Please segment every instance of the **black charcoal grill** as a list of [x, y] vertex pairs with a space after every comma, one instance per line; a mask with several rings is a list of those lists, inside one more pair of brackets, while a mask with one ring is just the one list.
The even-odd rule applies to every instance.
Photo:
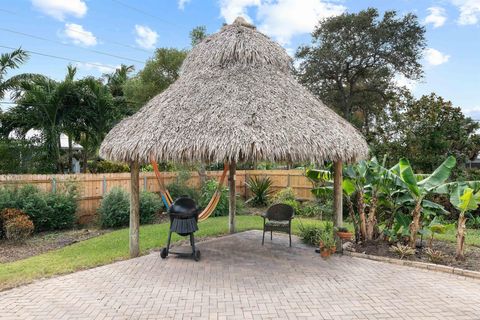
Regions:
[[[170, 218], [170, 227], [168, 237], [167, 246], [161, 250], [161, 258], [166, 258], [169, 253], [180, 255], [191, 255], [197, 262], [200, 258], [200, 251], [195, 248], [194, 232], [198, 231], [198, 216], [200, 211], [193, 199], [186, 197], [180, 197], [171, 205], [167, 212]], [[192, 253], [176, 252], [170, 251], [171, 233], [174, 232], [182, 236], [189, 236], [192, 250]]]

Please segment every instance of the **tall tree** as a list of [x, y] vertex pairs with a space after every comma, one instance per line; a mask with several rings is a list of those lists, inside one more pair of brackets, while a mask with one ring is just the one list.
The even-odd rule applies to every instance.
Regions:
[[180, 69], [188, 51], [171, 48], [160, 48], [155, 51], [155, 56], [148, 60], [143, 70], [142, 70], [135, 76], [129, 79], [124, 86], [125, 97], [130, 102], [135, 104], [135, 109], [139, 108], [156, 95], [164, 90], [179, 77]]
[[433, 93], [417, 99], [408, 96], [392, 104], [388, 114], [388, 118], [377, 132], [378, 143], [372, 144], [372, 152], [378, 155], [387, 154], [389, 159], [395, 161], [401, 157], [409, 158], [416, 170], [430, 174], [447, 156], [452, 155], [457, 159], [459, 170], [463, 169], [466, 160], [474, 158], [480, 151], [480, 136], [476, 133], [480, 127], [478, 123], [463, 114], [461, 108], [452, 106], [452, 103]]
[[20, 75], [14, 76], [8, 79], [5, 79], [7, 72], [12, 69], [16, 69], [28, 59], [28, 53], [20, 48], [8, 53], [2, 53], [0, 56], [0, 99], [4, 99], [6, 91], [15, 89], [19, 82], [27, 77], [24, 74]]
[[377, 115], [382, 113], [387, 101], [392, 98], [392, 89], [396, 87], [395, 78], [401, 76], [410, 79], [419, 79], [422, 75], [422, 69], [419, 61], [426, 45], [425, 36], [425, 28], [420, 25], [416, 16], [410, 13], [398, 18], [396, 11], [387, 11], [380, 20], [378, 10], [370, 8], [356, 13], [347, 13], [321, 21], [312, 34], [312, 44], [299, 48], [296, 55], [301, 62], [298, 69], [299, 79], [315, 94], [345, 118], [355, 124], [366, 133]]
[[208, 36], [206, 28], [206, 26], [201, 25], [203, 26], [198, 26], [192, 29], [192, 30], [189, 35], [190, 36], [191, 44], [192, 47], [196, 46], [199, 43]]

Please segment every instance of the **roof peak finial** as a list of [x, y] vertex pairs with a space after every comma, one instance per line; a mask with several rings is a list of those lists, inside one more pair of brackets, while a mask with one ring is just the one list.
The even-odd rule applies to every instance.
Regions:
[[256, 29], [256, 27], [245, 19], [244, 17], [240, 16], [238, 16], [234, 21], [232, 24], [232, 25], [236, 25], [246, 27], [253, 29]]

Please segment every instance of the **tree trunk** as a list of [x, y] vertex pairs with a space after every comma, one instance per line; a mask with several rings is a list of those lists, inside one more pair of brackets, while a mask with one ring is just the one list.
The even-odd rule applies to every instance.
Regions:
[[205, 184], [206, 180], [206, 171], [205, 164], [203, 163], [201, 163], [199, 168], [198, 171], [200, 181], [200, 185], [203, 186]]
[[409, 244], [411, 248], [415, 249], [416, 247], [416, 239], [418, 231], [420, 228], [420, 222], [422, 206], [421, 205], [422, 201], [420, 199], [416, 204], [414, 209], [412, 212], [412, 222], [411, 222], [409, 227], [410, 233], [410, 240]]
[[235, 231], [235, 225], [236, 205], [236, 186], [235, 179], [236, 169], [236, 165], [235, 161], [231, 160], [229, 164], [229, 232], [233, 234]]
[[377, 223], [376, 214], [377, 204], [378, 200], [376, 196], [377, 195], [373, 195], [371, 201], [370, 208], [368, 216], [366, 230], [367, 240], [373, 240], [375, 232], [375, 228]]
[[346, 200], [347, 198], [347, 204], [350, 218], [352, 219], [353, 227], [354, 225], [355, 238], [355, 242], [358, 243], [359, 239], [359, 225], [357, 217], [355, 215], [353, 204], [349, 197], [347, 195]]
[[140, 222], [139, 211], [139, 165], [137, 161], [132, 161], [130, 165], [131, 175], [130, 205], [130, 214], [129, 237], [129, 249], [131, 258], [139, 256], [140, 251], [139, 248], [139, 226]]
[[72, 156], [73, 151], [72, 140], [70, 135], [66, 136], [68, 137], [68, 173], [72, 173], [73, 161], [73, 154]]
[[458, 219], [457, 233], [456, 238], [457, 242], [456, 253], [456, 259], [459, 260], [464, 260], [465, 258], [464, 253], [465, 235], [466, 223], [467, 219], [464, 214], [464, 213], [461, 212]]
[[362, 192], [361, 190], [357, 192], [357, 207], [359, 215], [360, 231], [361, 240], [364, 241], [366, 240], [367, 231], [366, 230], [366, 220], [364, 202], [364, 197], [363, 190]]
[[334, 210], [335, 218], [334, 223], [335, 227], [342, 227], [343, 223], [343, 205], [342, 200], [343, 202], [342, 178], [343, 180], [342, 173], [342, 161], [335, 161], [334, 164]]

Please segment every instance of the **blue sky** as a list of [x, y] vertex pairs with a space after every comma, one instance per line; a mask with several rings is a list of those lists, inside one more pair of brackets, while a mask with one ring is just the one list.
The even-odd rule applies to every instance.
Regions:
[[[236, 16], [241, 15], [255, 23], [259, 29], [281, 43], [292, 54], [299, 45], [310, 42], [310, 33], [317, 21], [322, 18], [339, 14], [345, 11], [354, 12], [370, 7], [376, 7], [382, 12], [386, 10], [395, 10], [401, 14], [413, 11], [426, 26], [428, 45], [423, 62], [426, 76], [421, 82], [412, 83], [399, 79], [401, 83], [407, 84], [417, 96], [434, 92], [450, 100], [475, 119], [480, 119], [480, 101], [478, 97], [480, 90], [480, 0], [338, 0], [148, 0], [139, 1], [123, 0], [1, 0], [0, 10], [0, 52], [10, 51], [6, 47], [22, 47], [37, 54], [32, 54], [30, 60], [18, 71], [42, 73], [56, 79], [64, 78], [67, 63], [77, 64], [80, 77], [91, 75], [99, 76], [105, 72], [109, 72], [122, 63], [135, 65], [137, 70], [141, 69], [156, 47], [189, 48], [189, 32], [194, 26], [205, 25], [209, 33], [216, 32], [224, 22], [230, 23]], [[39, 54], [54, 56], [67, 60], [43, 56]]]

